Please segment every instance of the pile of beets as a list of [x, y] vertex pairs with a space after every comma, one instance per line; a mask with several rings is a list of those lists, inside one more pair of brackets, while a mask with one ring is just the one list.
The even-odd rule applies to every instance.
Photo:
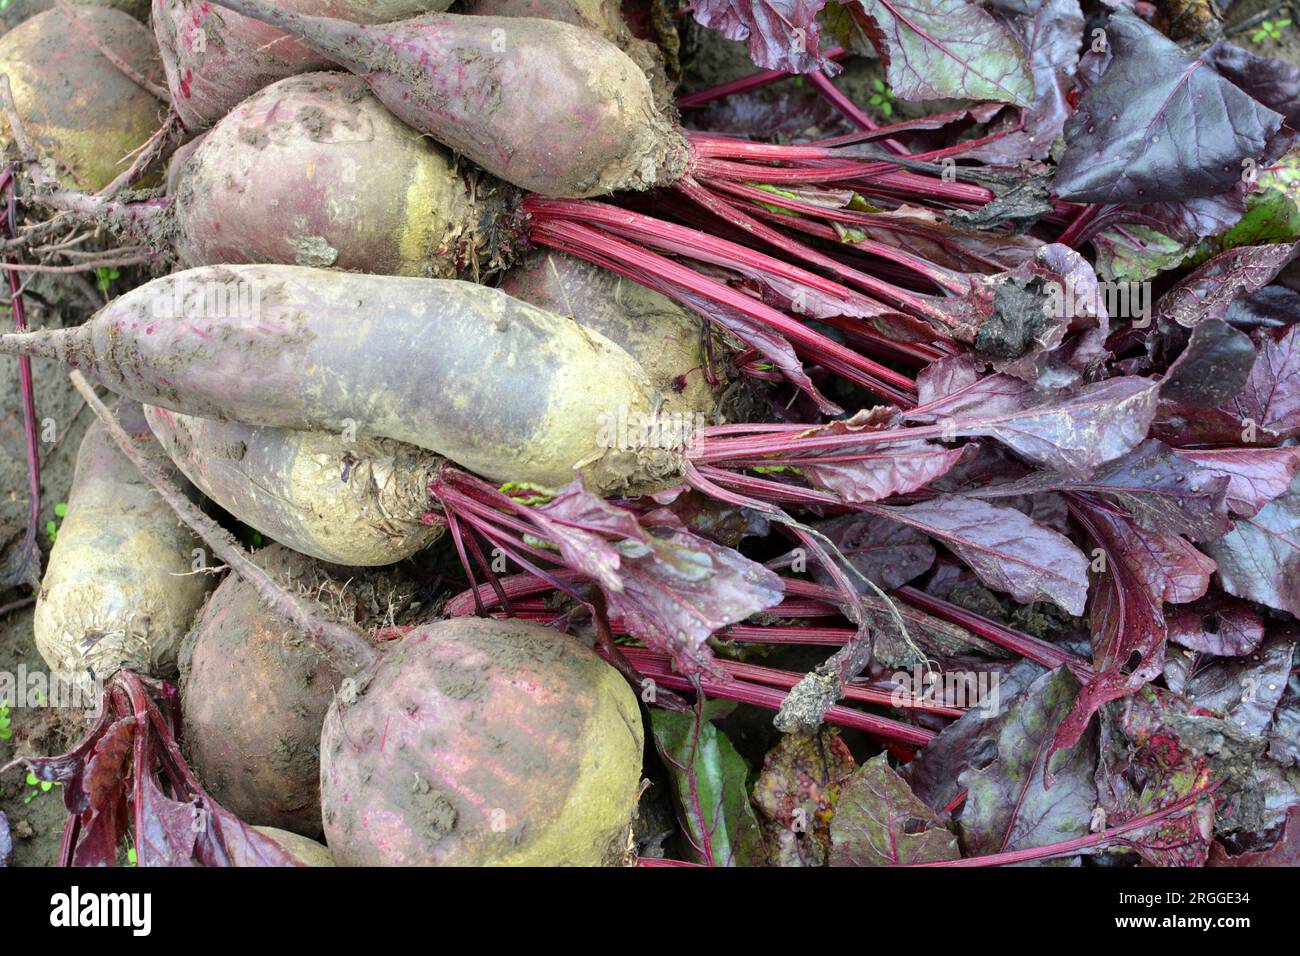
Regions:
[[[1300, 244], [1300, 67], [1241, 45], [1212, 2], [1170, 17], [1143, 0], [910, 0], [905, 15], [885, 0], [458, 0], [250, 0], [12, 3], [0, 39], [1, 255], [14, 323], [0, 351], [17, 359], [30, 472], [31, 526], [4, 583], [35, 592], [34, 640], [58, 690], [95, 704], [64, 714], [83, 738], [67, 755], [22, 755], [7, 770], [62, 785], [64, 865], [988, 865], [1050, 861], [1089, 865], [1263, 865], [1300, 859]], [[39, 549], [41, 422], [33, 377], [67, 374], [93, 413], [52, 549]], [[61, 328], [39, 284], [98, 290], [103, 307]], [[703, 65], [742, 48], [752, 63], [703, 81]]]

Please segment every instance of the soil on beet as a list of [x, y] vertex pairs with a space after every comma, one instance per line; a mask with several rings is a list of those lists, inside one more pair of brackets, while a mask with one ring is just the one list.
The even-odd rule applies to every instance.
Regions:
[[[67, 499], [78, 449], [92, 416], [62, 368], [50, 361], [34, 360], [33, 371], [37, 416], [41, 440], [42, 492], [38, 539], [42, 564], [34, 570], [39, 577], [50, 549], [49, 522], [57, 523], [56, 506]], [[0, 396], [0, 484], [8, 493], [0, 497], [0, 568], [10, 567], [21, 549], [27, 526], [28, 484], [22, 407], [17, 386], [18, 364], [15, 358], [1, 357], [0, 380], [11, 384]], [[7, 815], [14, 838], [14, 866], [42, 866], [54, 864], [66, 816], [57, 786], [46, 793], [26, 784], [24, 771], [14, 770], [0, 777], [0, 810]], [[85, 716], [51, 708], [14, 706], [16, 701], [0, 701], [9, 705], [12, 737], [0, 740], [0, 767], [21, 754], [57, 754], [80, 736]], [[32, 586], [0, 588], [0, 608], [12, 608], [0, 615], [0, 674], [45, 673], [46, 667], [35, 647], [33, 629]], [[26, 299], [28, 323], [38, 328], [80, 323], [91, 310], [93, 289], [83, 294], [69, 287], [37, 280], [29, 289]]]

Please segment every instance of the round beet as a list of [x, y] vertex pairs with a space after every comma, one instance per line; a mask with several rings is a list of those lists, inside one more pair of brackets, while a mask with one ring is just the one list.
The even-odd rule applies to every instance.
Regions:
[[[54, 8], [21, 24], [0, 38], [0, 72], [8, 75], [18, 113], [37, 150], [58, 164], [58, 175], [69, 184], [101, 189], [129, 166], [128, 156], [156, 132], [165, 108], [160, 101], [100, 52], [105, 49], [135, 72], [163, 87], [152, 36], [146, 27], [126, 13], [107, 7]], [[0, 140], [7, 143], [13, 137], [6, 120], [0, 118]]]
[[321, 780], [327, 841], [339, 865], [596, 865], [617, 863], [625, 852], [639, 786], [643, 732], [637, 701], [623, 678], [591, 650], [555, 630], [513, 620], [457, 619], [418, 628], [385, 654], [360, 697], [350, 704], [342, 695], [329, 709], [321, 739]]
[[358, 77], [341, 73], [315, 73], [283, 79], [249, 97], [216, 124], [170, 180], [175, 218], [174, 245], [185, 265], [275, 262], [387, 274], [456, 278], [458, 262], [474, 261], [481, 241], [472, 225], [488, 216], [487, 185], [480, 198], [448, 152], [406, 126], [372, 96]]
[[[319, 740], [323, 717], [342, 679], [339, 672], [287, 620], [264, 605], [251, 584], [231, 574], [213, 594], [184, 645], [181, 658], [184, 737], [190, 762], [212, 797], [248, 823], [277, 827], [317, 838], [322, 833], [319, 788]], [[383, 615], [388, 609], [381, 578], [363, 578], [348, 569], [323, 565], [275, 544], [258, 553], [256, 561], [285, 586], [315, 597], [339, 619], [354, 620]]]

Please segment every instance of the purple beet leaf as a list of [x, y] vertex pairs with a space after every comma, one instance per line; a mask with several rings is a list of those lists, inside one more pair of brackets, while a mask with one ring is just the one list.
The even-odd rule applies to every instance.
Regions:
[[1243, 162], [1260, 163], [1284, 118], [1251, 98], [1204, 63], [1191, 57], [1136, 15], [1116, 11], [1104, 29], [1114, 57], [1099, 81], [1087, 90], [1065, 128], [1066, 150], [1057, 170], [1056, 192], [1063, 199], [1092, 203], [1150, 203], [1224, 194], [1242, 179]]

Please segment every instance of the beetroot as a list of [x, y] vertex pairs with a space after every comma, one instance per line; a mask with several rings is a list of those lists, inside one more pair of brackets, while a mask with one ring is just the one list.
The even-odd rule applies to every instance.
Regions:
[[[188, 130], [204, 130], [248, 96], [272, 82], [293, 74], [326, 68], [330, 61], [300, 42], [263, 23], [217, 7], [206, 0], [153, 0], [153, 25], [174, 107]], [[277, 0], [277, 7], [302, 13], [337, 17], [356, 22], [377, 23], [445, 9], [451, 0]]]
[[292, 33], [337, 63], [362, 76], [376, 96], [400, 119], [474, 161], [495, 175], [522, 188], [558, 197], [585, 197], [626, 189], [644, 189], [676, 180], [683, 173], [688, 155], [684, 139], [657, 107], [646, 76], [626, 54], [600, 36], [570, 24], [527, 18], [430, 15], [373, 27], [286, 12], [261, 0], [228, 0], [223, 5]]
[[622, 677], [594, 653], [559, 632], [522, 622], [464, 618], [418, 628], [385, 654], [361, 697], [353, 703], [339, 697], [329, 711], [321, 738], [321, 782], [327, 840], [339, 865], [599, 865], [617, 862], [626, 854], [640, 777], [643, 731], [636, 699]]
[[[66, 515], [56, 537], [38, 595], [34, 618], [35, 644], [51, 670], [106, 679], [122, 668], [150, 676], [169, 677], [175, 674], [179, 644], [210, 587], [211, 577], [195, 568], [196, 555], [203, 556], [198, 539], [176, 521], [172, 513], [97, 422], [88, 429], [79, 450]], [[153, 441], [139, 405], [122, 401], [117, 408], [123, 426], [134, 436], [142, 453], [175, 475], [161, 448]]]
[[[255, 589], [239, 576], [231, 576], [213, 593], [184, 645], [181, 662], [184, 734], [189, 760], [207, 790], [217, 801], [250, 824], [272, 826], [317, 838], [321, 833], [318, 746], [322, 719], [343, 677], [289, 621], [263, 604]], [[348, 569], [321, 564], [275, 544], [258, 553], [255, 560], [284, 587], [314, 596], [330, 614], [342, 620], [376, 623], [404, 606], [404, 599], [393, 576], [365, 576]]]
[[488, 239], [477, 231], [487, 216], [492, 188], [471, 189], [473, 178], [457, 170], [449, 153], [400, 122], [368, 92], [360, 79], [344, 73], [316, 73], [282, 79], [247, 99], [216, 125], [169, 176], [175, 227], [169, 236], [180, 260], [187, 265], [275, 262], [388, 274], [455, 278], [468, 269]]
[[602, 336], [493, 289], [459, 281], [360, 275], [292, 266], [232, 266], [190, 270], [157, 279], [115, 299], [82, 327], [0, 336], [0, 351], [42, 354], [87, 370], [106, 386], [141, 401], [191, 415], [265, 425], [395, 439], [436, 452], [486, 477], [556, 486], [570, 482], [580, 467], [596, 488], [649, 476], [629, 475], [627, 457], [601, 434], [602, 416], [650, 412], [658, 399], [643, 369], [626, 352]]
[[[69, 184], [101, 189], [127, 168], [122, 159], [149, 139], [159, 125], [165, 106], [101, 52], [101, 46], [145, 80], [162, 85], [151, 34], [141, 23], [122, 11], [93, 5], [65, 9], [53, 9], [27, 20], [0, 38], [0, 71], [8, 76], [15, 103], [24, 128], [38, 150], [57, 164], [59, 177]], [[11, 137], [7, 119], [0, 118], [1, 139], [7, 143]]]
[[365, 567], [393, 564], [426, 547], [442, 533], [442, 524], [426, 522], [429, 484], [443, 466], [441, 457], [417, 447], [387, 439], [349, 438], [337, 433], [251, 426], [236, 422], [221, 422], [148, 406], [144, 411], [155, 436], [179, 468], [208, 498], [269, 538], [317, 559], [350, 566]]

